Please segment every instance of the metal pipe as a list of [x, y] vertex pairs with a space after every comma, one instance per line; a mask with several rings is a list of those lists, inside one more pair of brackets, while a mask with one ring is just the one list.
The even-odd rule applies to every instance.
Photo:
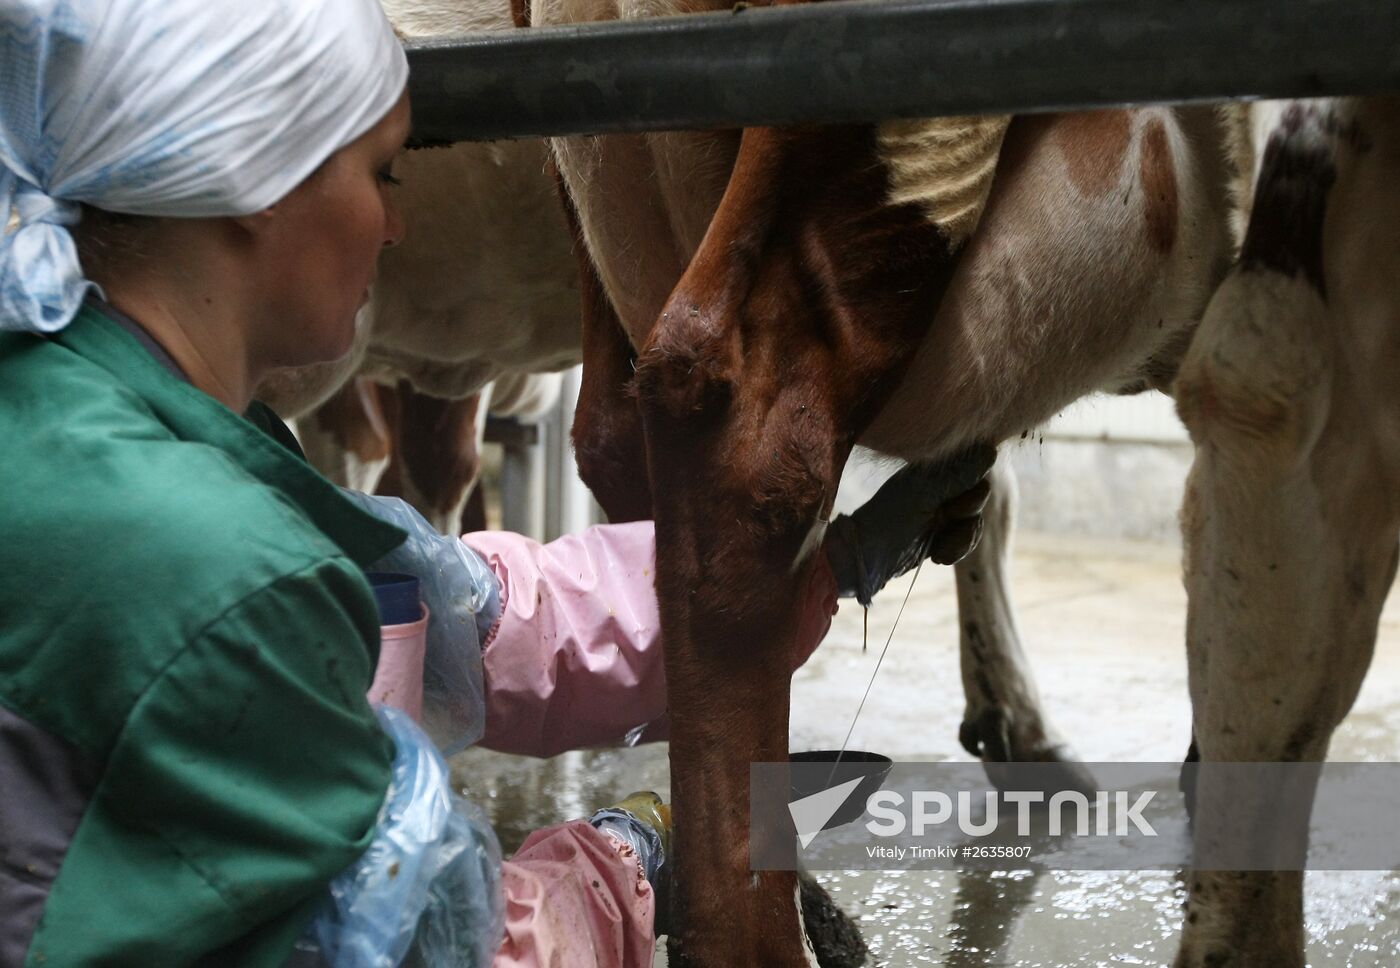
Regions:
[[870, 121], [888, 118], [1092, 108], [1129, 104], [1257, 97], [1306, 97], [1400, 90], [1400, 4], [1392, 0], [834, 0], [773, 8], [737, 7], [733, 12], [483, 34], [408, 46], [417, 143], [652, 130]]
[[539, 425], [517, 425], [524, 432], [507, 434], [502, 438], [503, 454], [501, 474], [502, 509], [502, 526], [504, 530], [526, 535], [540, 541], [546, 540], [546, 487], [545, 428]]

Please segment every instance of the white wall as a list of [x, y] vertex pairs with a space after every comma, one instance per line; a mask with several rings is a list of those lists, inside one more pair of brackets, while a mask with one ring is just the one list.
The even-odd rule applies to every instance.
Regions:
[[1128, 397], [1100, 395], [1085, 398], [1061, 413], [1044, 427], [1043, 434], [1047, 439], [1082, 440], [1104, 440], [1121, 442], [1183, 444], [1188, 442], [1187, 432], [1176, 415], [1174, 403], [1166, 394], [1151, 392]]

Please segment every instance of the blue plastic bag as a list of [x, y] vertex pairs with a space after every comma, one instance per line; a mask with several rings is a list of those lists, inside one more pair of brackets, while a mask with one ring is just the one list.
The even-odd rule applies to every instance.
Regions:
[[485, 732], [485, 703], [481, 645], [499, 617], [501, 607], [498, 581], [487, 563], [456, 536], [443, 536], [410, 505], [398, 498], [374, 496], [343, 489], [342, 493], [367, 512], [408, 532], [404, 543], [374, 564], [370, 570], [412, 575], [420, 579], [420, 593], [430, 613], [424, 669], [423, 727], [448, 757], [478, 742]]
[[430, 968], [485, 968], [492, 963], [504, 932], [504, 901], [500, 882], [502, 857], [497, 839], [483, 812], [451, 789], [449, 768], [431, 741], [405, 713], [390, 707], [375, 707], [381, 724], [396, 745], [391, 784], [379, 815], [372, 844], [362, 857], [330, 884], [330, 897], [297, 946], [302, 953], [316, 952], [331, 968], [397, 968], [412, 951], [415, 964]]

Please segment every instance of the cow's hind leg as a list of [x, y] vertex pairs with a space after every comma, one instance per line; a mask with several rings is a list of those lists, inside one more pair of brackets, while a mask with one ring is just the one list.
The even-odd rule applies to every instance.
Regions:
[[484, 398], [490, 390], [459, 399], [443, 399], [418, 392], [407, 380], [400, 380], [393, 393], [396, 401], [391, 417], [395, 443], [392, 462], [379, 486], [378, 492], [402, 497], [420, 511], [435, 528], [444, 533], [455, 533], [460, 524], [463, 509], [480, 471], [479, 441], [484, 420]]
[[[1176, 964], [1182, 968], [1299, 968], [1305, 963], [1301, 871], [1315, 773], [1300, 769], [1292, 793], [1304, 807], [1277, 819], [1271, 795], [1224, 783], [1211, 764], [1253, 761], [1304, 764], [1324, 759], [1333, 730], [1350, 708], [1371, 658], [1380, 608], [1394, 574], [1398, 525], [1394, 440], [1386, 432], [1399, 414], [1393, 380], [1397, 339], [1394, 295], [1397, 199], [1392, 175], [1400, 168], [1400, 138], [1390, 138], [1350, 101], [1293, 104], [1268, 142], [1240, 265], [1214, 297], [1181, 372], [1177, 401], [1197, 449], [1183, 513], [1189, 605], [1187, 635], [1194, 732], [1202, 764], [1196, 787], [1197, 868], [1189, 875], [1186, 923]], [[1209, 852], [1251, 843], [1271, 870], [1210, 870]]]
[[1067, 789], [1090, 793], [1096, 789], [1093, 778], [1052, 730], [1042, 711], [1039, 695], [1020, 641], [1010, 589], [1008, 569], [1014, 530], [1017, 487], [1015, 476], [1003, 454], [991, 473], [991, 492], [983, 513], [983, 536], [975, 548], [955, 566], [960, 622], [961, 666], [967, 706], [959, 736], [964, 749], [983, 760], [989, 779], [1007, 790], [1021, 782], [1002, 763], [1059, 763], [1062, 767], [1051, 779], [1048, 773], [1037, 772], [1037, 783], [1043, 783], [1047, 794]]
[[356, 377], [349, 380], [316, 409], [297, 420], [297, 435], [310, 464], [337, 485], [369, 493], [373, 492], [389, 466], [393, 445], [390, 427], [385, 417], [381, 387], [365, 377]]

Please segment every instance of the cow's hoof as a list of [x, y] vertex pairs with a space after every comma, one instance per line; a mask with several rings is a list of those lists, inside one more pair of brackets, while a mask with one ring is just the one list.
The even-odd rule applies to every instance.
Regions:
[[[1040, 790], [1048, 798], [1059, 792], [1072, 791], [1091, 797], [1099, 788], [1092, 774], [1066, 744], [1047, 742], [1040, 730], [1027, 731], [1032, 735], [1013, 729], [1010, 720], [999, 706], [984, 708], [975, 718], [962, 722], [959, 735], [960, 742], [969, 753], [981, 759], [989, 780], [1000, 790]], [[1018, 771], [1015, 766], [1028, 763], [1042, 764], [1032, 771]]]
[[1173, 963], [1173, 968], [1308, 968], [1301, 952], [1271, 952], [1258, 954], [1246, 954], [1227, 945], [1207, 946], [1196, 946], [1184, 941]]
[[1210, 951], [1200, 954], [1184, 946], [1178, 953], [1173, 962], [1173, 968], [1220, 968], [1237, 968], [1239, 961], [1229, 952], [1224, 950]]
[[834, 901], [821, 885], [807, 872], [799, 872], [801, 911], [805, 931], [820, 968], [859, 968], [869, 963], [869, 952], [855, 923]]

